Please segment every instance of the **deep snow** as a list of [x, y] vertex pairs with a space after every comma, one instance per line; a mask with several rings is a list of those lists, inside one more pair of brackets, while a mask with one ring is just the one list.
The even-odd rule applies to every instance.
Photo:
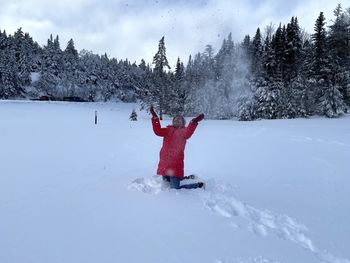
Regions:
[[[334, 119], [321, 118], [248, 122], [204, 120], [186, 145], [185, 162], [185, 174], [194, 173], [207, 182], [207, 190], [170, 190], [155, 176], [162, 139], [153, 134], [149, 115], [144, 111], [138, 113], [138, 122], [130, 122], [129, 117], [135, 104], [115, 104], [6, 101], [0, 101], [0, 261], [5, 263], [40, 262], [204, 262], [224, 263], [279, 262], [350, 262], [349, 239], [350, 205], [349, 200], [350, 178], [350, 116]], [[98, 110], [98, 125], [94, 125], [94, 111]], [[161, 122], [163, 126], [170, 124], [170, 118]]]

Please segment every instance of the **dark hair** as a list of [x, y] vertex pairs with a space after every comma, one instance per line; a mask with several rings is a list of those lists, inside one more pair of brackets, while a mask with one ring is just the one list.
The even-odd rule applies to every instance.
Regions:
[[173, 120], [177, 117], [180, 117], [182, 119], [183, 125], [184, 127], [186, 125], [186, 121], [184, 117], [181, 115], [179, 114], [175, 116], [174, 115]]

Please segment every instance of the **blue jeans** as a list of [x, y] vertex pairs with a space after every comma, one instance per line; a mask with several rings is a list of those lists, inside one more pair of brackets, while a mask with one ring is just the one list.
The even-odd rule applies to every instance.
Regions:
[[163, 176], [163, 180], [169, 182], [170, 188], [177, 189], [193, 189], [198, 188], [198, 184], [197, 183], [184, 185], [180, 185], [180, 183], [181, 179], [177, 177], [173, 176]]

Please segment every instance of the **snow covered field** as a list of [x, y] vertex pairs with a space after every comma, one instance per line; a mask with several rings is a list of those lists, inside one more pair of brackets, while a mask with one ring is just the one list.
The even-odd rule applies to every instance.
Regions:
[[[350, 226], [350, 115], [335, 120], [322, 118], [249, 122], [204, 120], [187, 144], [185, 156], [185, 174], [196, 174], [207, 183], [207, 190], [168, 190], [155, 175], [162, 139], [153, 134], [149, 116], [144, 112], [137, 111], [139, 121], [133, 123], [128, 119], [135, 104], [110, 104], [0, 101], [0, 262], [5, 263], [74, 263], [157, 262], [268, 263], [327, 262], [331, 263], [350, 262]], [[94, 125], [94, 110], [98, 111], [98, 125]], [[170, 119], [165, 119], [161, 125], [170, 125]]]

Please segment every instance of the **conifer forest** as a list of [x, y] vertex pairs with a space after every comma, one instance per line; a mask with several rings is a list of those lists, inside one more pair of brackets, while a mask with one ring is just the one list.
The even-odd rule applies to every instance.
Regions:
[[218, 51], [208, 44], [204, 50], [192, 55], [185, 61], [178, 59], [175, 68], [170, 67], [166, 54], [166, 37], [160, 36], [158, 50], [154, 55], [152, 62], [147, 63], [142, 59], [140, 63], [110, 57], [106, 54], [101, 55], [85, 50], [77, 51], [72, 38], [64, 47], [58, 36], [49, 36], [46, 45], [41, 46], [27, 33], [20, 28], [12, 35], [0, 29], [0, 99], [66, 100], [71, 101], [107, 101], [140, 102], [142, 108], [146, 110], [153, 104], [160, 114], [192, 116], [202, 112], [210, 119], [232, 119], [247, 120], [293, 118], [306, 118], [314, 115], [331, 117], [337, 117], [349, 112], [350, 102], [350, 9], [337, 5], [334, 11], [334, 17], [326, 19], [323, 12], [319, 13], [312, 32], [306, 32], [299, 23], [297, 17], [292, 17], [288, 24], [268, 25], [264, 28], [258, 28], [253, 36], [246, 35], [240, 43], [235, 43], [230, 32], [224, 40]]

